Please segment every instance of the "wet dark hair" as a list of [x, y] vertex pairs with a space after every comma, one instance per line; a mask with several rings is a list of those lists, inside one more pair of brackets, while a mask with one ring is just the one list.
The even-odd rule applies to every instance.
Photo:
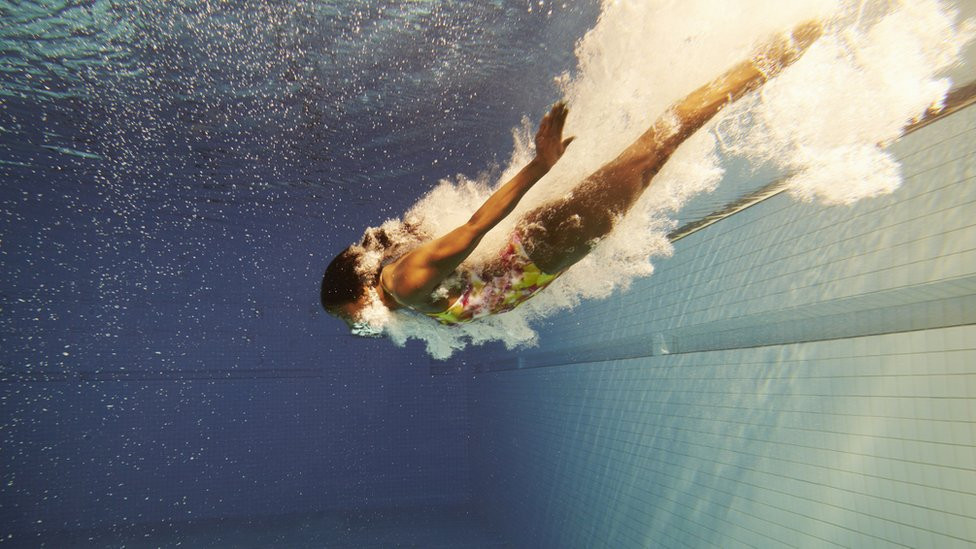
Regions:
[[321, 303], [324, 309], [331, 311], [344, 304], [356, 301], [365, 293], [365, 286], [368, 281], [361, 275], [357, 271], [360, 251], [350, 246], [332, 260], [326, 269], [322, 280], [320, 294]]
[[378, 252], [382, 255], [381, 264], [388, 263], [425, 240], [426, 236], [415, 224], [401, 224], [396, 229], [399, 233], [399, 240], [395, 241], [386, 229], [379, 227], [367, 229], [360, 244], [350, 246], [332, 260], [326, 269], [322, 280], [320, 297], [323, 308], [330, 312], [345, 304], [354, 302], [359, 299], [366, 293], [366, 288], [377, 285], [380, 272], [378, 268], [374, 273], [363, 274], [359, 262], [361, 253], [374, 253]]

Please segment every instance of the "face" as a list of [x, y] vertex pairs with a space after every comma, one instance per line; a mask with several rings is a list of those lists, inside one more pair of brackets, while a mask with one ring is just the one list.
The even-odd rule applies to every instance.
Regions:
[[373, 327], [359, 318], [362, 311], [368, 305], [369, 299], [365, 295], [355, 302], [342, 305], [336, 311], [332, 311], [333, 314], [343, 320], [349, 328], [352, 335], [360, 337], [364, 337], [375, 338], [382, 337], [382, 330]]
[[358, 337], [375, 338], [381, 338], [383, 334], [382, 330], [376, 328], [365, 322], [360, 321], [354, 322], [350, 325], [350, 330], [351, 334]]

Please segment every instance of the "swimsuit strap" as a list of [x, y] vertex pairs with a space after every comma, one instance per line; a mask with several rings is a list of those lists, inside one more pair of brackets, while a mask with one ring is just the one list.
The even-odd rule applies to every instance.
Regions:
[[381, 269], [379, 277], [379, 284], [381, 289], [396, 302], [402, 306], [408, 308], [413, 309], [409, 304], [404, 303], [399, 299], [395, 293], [388, 289], [386, 285], [383, 280], [382, 269]]

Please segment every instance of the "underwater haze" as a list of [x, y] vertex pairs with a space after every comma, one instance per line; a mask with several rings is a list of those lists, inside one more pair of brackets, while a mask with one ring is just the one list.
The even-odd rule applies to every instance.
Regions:
[[573, 68], [573, 45], [598, 18], [597, 3], [545, 6], [515, 2], [456, 5], [450, 2], [324, 2], [0, 1], [0, 273], [0, 414], [3, 482], [0, 486], [0, 539], [15, 546], [35, 546], [36, 534], [91, 529], [121, 533], [145, 524], [337, 510], [366, 511], [398, 506], [463, 505], [469, 498], [464, 379], [429, 376], [430, 358], [421, 345], [398, 349], [388, 342], [354, 339], [343, 324], [323, 312], [317, 298], [322, 272], [329, 259], [371, 225], [401, 214], [447, 174], [476, 174], [505, 162], [511, 149], [511, 129], [559, 97], [552, 76]]
[[[429, 368], [452, 355], [535, 345], [538, 326], [586, 300], [602, 299], [653, 273], [653, 262], [672, 254], [668, 232], [776, 179], [785, 178], [793, 200], [844, 206], [895, 191], [903, 182], [899, 164], [886, 148], [907, 124], [940, 107], [958, 69], [976, 30], [972, 3], [929, 0], [555, 1], [548, 0], [438, 1], [0, 0], [0, 455], [0, 545], [31, 547], [67, 532], [87, 532], [78, 542], [140, 538], [145, 525], [343, 510], [345, 514], [322, 528], [343, 532], [348, 547], [374, 511], [397, 507], [466, 509], [471, 502], [468, 389], [464, 376], [429, 376]], [[412, 222], [434, 235], [463, 223], [491, 192], [531, 158], [530, 137], [543, 113], [557, 100], [569, 101], [568, 134], [578, 137], [559, 164], [469, 259], [474, 265], [494, 252], [521, 212], [559, 196], [616, 154], [676, 100], [751, 55], [769, 38], [813, 17], [824, 21], [825, 34], [796, 65], [724, 112], [681, 147], [616, 233], [541, 294], [513, 312], [451, 329], [425, 317], [373, 307], [369, 319], [389, 337], [375, 342], [352, 337], [343, 323], [322, 311], [318, 297], [322, 272], [332, 257], [374, 227]]]

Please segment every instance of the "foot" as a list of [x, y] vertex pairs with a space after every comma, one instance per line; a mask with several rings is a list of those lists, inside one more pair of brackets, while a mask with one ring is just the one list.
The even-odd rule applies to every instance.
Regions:
[[767, 80], [775, 76], [785, 68], [799, 59], [809, 46], [817, 40], [823, 33], [823, 26], [819, 21], [813, 20], [801, 24], [794, 28], [790, 36], [779, 35], [763, 46], [753, 58], [752, 63], [764, 76]]

